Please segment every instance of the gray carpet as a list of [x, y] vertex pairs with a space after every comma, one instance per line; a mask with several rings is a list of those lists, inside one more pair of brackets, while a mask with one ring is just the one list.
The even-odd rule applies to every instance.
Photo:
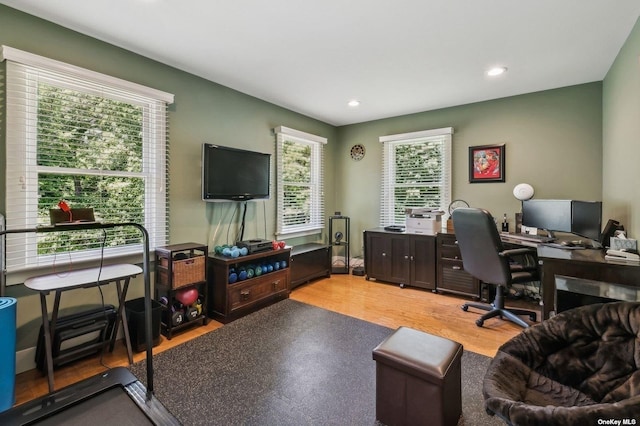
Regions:
[[[184, 425], [375, 425], [375, 363], [372, 359], [372, 349], [391, 333], [391, 329], [291, 300], [284, 300], [179, 346], [154, 356], [154, 386], [157, 397]], [[482, 404], [481, 383], [490, 358], [465, 351], [462, 360], [462, 394], [463, 416], [459, 424], [467, 426], [501, 424], [498, 420], [487, 415]], [[132, 365], [132, 372], [143, 381], [146, 376], [145, 361]]]

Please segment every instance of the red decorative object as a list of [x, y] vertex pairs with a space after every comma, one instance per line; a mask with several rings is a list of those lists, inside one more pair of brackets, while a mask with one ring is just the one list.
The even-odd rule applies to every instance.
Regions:
[[469, 183], [490, 182], [505, 182], [505, 144], [499, 145], [486, 145], [469, 147]]

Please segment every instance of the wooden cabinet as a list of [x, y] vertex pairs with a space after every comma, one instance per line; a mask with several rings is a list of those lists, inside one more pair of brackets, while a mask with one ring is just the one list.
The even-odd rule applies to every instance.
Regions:
[[296, 287], [318, 277], [329, 277], [331, 273], [331, 249], [328, 245], [316, 243], [309, 243], [293, 247], [291, 251], [291, 267], [290, 271], [291, 289]]
[[373, 279], [417, 287], [434, 290], [436, 286], [436, 236], [416, 234], [391, 232], [380, 229], [364, 231], [365, 251], [365, 271], [366, 279]]
[[439, 233], [437, 237], [437, 255], [438, 273], [437, 292], [448, 292], [480, 299], [481, 286], [479, 281], [464, 270], [462, 259], [456, 240], [455, 234], [449, 233]]
[[[155, 297], [163, 306], [161, 317], [161, 331], [168, 339], [172, 338], [173, 333], [187, 327], [197, 324], [202, 325], [207, 324], [208, 320], [204, 308], [207, 297], [206, 263], [207, 259], [207, 246], [195, 243], [185, 243], [156, 248], [155, 255]], [[193, 303], [183, 304], [181, 295], [187, 292], [191, 295], [195, 295]]]
[[248, 314], [276, 301], [288, 298], [290, 291], [290, 247], [285, 249], [265, 251], [235, 258], [231, 258], [213, 254], [209, 255], [208, 291], [210, 296], [207, 305], [207, 312], [210, 318], [226, 323]]

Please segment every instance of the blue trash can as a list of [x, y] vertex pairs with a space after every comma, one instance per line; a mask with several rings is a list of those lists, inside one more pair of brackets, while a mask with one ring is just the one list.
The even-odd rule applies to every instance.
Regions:
[[16, 350], [16, 298], [0, 297], [0, 398], [0, 413], [9, 409], [15, 404], [15, 366], [16, 362], [15, 358]]

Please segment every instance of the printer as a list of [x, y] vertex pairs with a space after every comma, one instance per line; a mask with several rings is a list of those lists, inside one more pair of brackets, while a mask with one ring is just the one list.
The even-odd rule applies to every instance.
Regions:
[[444, 213], [443, 211], [427, 207], [408, 207], [405, 209], [406, 221], [406, 232], [409, 233], [434, 235], [438, 232], [442, 232], [442, 217]]

